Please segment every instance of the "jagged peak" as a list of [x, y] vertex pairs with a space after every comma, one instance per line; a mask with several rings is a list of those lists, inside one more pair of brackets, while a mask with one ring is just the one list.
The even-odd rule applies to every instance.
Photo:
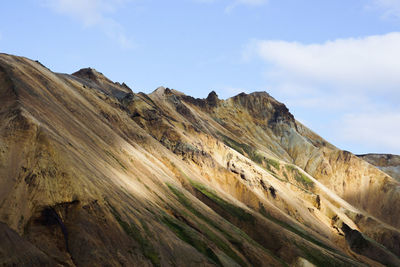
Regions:
[[163, 86], [160, 86], [156, 88], [152, 93], [156, 93], [161, 94], [159, 93], [163, 94], [165, 92], [166, 88]]
[[194, 105], [198, 106], [202, 108], [213, 107], [217, 106], [220, 101], [221, 101], [218, 97], [217, 93], [215, 91], [211, 91], [208, 95], [207, 98], [196, 98], [182, 94], [182, 95], [179, 96], [185, 101]]
[[185, 94], [177, 90], [168, 88], [169, 87], [160, 86], [151, 93], [150, 94], [150, 95], [154, 95], [159, 97], [166, 96], [174, 95], [177, 96], [185, 96]]
[[83, 68], [78, 71], [73, 73], [72, 75], [81, 78], [91, 80], [95, 82], [98, 82], [100, 78], [100, 80], [105, 79], [111, 82], [111, 81], [100, 72], [99, 73], [96, 69], [89, 67], [87, 68]]
[[93, 68], [89, 67], [87, 68], [83, 68], [76, 72], [71, 75], [87, 81], [92, 82], [104, 88], [108, 88], [107, 93], [111, 94], [117, 97], [117, 98], [121, 98], [127, 93], [131, 93], [133, 92], [131, 88], [123, 82], [122, 84], [118, 82], [113, 82], [102, 73]]
[[149, 95], [158, 97], [159, 98], [163, 97], [165, 94], [166, 88], [164, 86], [160, 86], [158, 87], [157, 87], [154, 91], [149, 94]]
[[229, 99], [234, 102], [244, 107], [255, 117], [260, 118], [267, 119], [271, 122], [277, 122], [284, 121], [295, 124], [294, 116], [290, 113], [289, 109], [282, 103], [273, 98], [270, 94], [264, 91], [259, 91], [248, 94], [243, 92]]
[[208, 95], [206, 99], [206, 101], [208, 105], [213, 107], [217, 105], [219, 101], [220, 101], [216, 92], [215, 91], [211, 91]]
[[216, 100], [215, 99], [219, 100], [218, 95], [214, 90], [210, 92], [207, 97], [206, 100], [214, 100], [212, 99]]

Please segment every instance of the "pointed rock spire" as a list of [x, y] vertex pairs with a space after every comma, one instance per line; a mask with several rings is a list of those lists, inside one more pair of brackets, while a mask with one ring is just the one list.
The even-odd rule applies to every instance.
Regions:
[[217, 105], [219, 101], [218, 95], [217, 95], [215, 91], [211, 91], [208, 95], [206, 99], [207, 103], [209, 106], [213, 106], [213, 107]]

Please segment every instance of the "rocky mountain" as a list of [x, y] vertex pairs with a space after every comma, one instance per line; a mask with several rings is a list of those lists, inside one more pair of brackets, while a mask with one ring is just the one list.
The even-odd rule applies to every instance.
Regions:
[[367, 154], [363, 155], [357, 155], [361, 158], [371, 164], [377, 167], [381, 170], [397, 180], [398, 181], [400, 181], [400, 156], [398, 155], [386, 154]]
[[213, 91], [204, 99], [196, 99], [175, 90], [161, 87], [150, 94], [132, 92], [125, 84], [115, 83], [93, 69], [83, 69], [71, 75], [54, 73], [39, 63], [22, 57], [0, 54], [0, 265], [8, 266], [192, 266], [400, 266], [400, 183], [393, 178], [352, 153], [340, 150], [297, 121], [285, 106], [265, 92], [238, 95], [225, 100], [220, 99]]

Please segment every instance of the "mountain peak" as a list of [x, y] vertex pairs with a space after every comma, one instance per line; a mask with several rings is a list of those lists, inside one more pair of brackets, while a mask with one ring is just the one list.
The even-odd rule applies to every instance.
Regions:
[[217, 93], [215, 91], [211, 91], [208, 95], [206, 99], [207, 104], [209, 104], [211, 106], [216, 106], [220, 100], [219, 99]]
[[132, 93], [132, 90], [123, 82], [122, 84], [118, 82], [113, 82], [102, 73], [93, 68], [87, 67], [89, 68], [83, 68], [76, 72], [71, 75], [84, 80], [83, 83], [96, 88], [103, 92], [121, 99], [127, 94]]
[[185, 96], [185, 94], [177, 90], [168, 88], [169, 87], [160, 86], [151, 93], [151, 95], [154, 95], [159, 97], [172, 96], [170, 95], [181, 96]]
[[96, 69], [88, 67], [89, 68], [83, 68], [78, 71], [73, 73], [72, 75], [80, 78], [90, 80], [94, 82], [98, 82], [100, 80], [105, 79], [109, 80], [109, 79], [105, 77], [102, 73], [97, 71]]
[[271, 123], [275, 123], [284, 121], [295, 125], [295, 121], [294, 117], [290, 112], [288, 108], [282, 103], [273, 98], [270, 94], [264, 91], [259, 91], [248, 94], [243, 92], [231, 98], [233, 102], [241, 106], [246, 108], [254, 117], [261, 119], [267, 119]]
[[152, 93], [157, 94], [164, 94], [166, 89], [164, 86], [160, 86], [156, 88]]

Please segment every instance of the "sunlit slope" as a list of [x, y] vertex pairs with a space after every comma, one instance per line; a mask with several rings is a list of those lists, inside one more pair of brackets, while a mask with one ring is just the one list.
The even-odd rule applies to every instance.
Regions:
[[285, 106], [265, 93], [243, 94], [221, 101], [213, 92], [205, 99], [194, 99], [179, 92], [161, 87], [151, 94], [133, 93], [124, 84], [114, 83], [95, 70], [85, 69], [71, 75], [53, 73], [39, 63], [27, 59], [1, 54], [0, 62], [0, 235], [8, 237], [0, 240], [0, 263], [7, 265], [45, 265], [94, 266], [98, 265], [161, 266], [273, 266], [311, 263], [320, 266], [399, 265], [399, 199], [398, 182], [348, 152], [340, 151], [296, 121]]

